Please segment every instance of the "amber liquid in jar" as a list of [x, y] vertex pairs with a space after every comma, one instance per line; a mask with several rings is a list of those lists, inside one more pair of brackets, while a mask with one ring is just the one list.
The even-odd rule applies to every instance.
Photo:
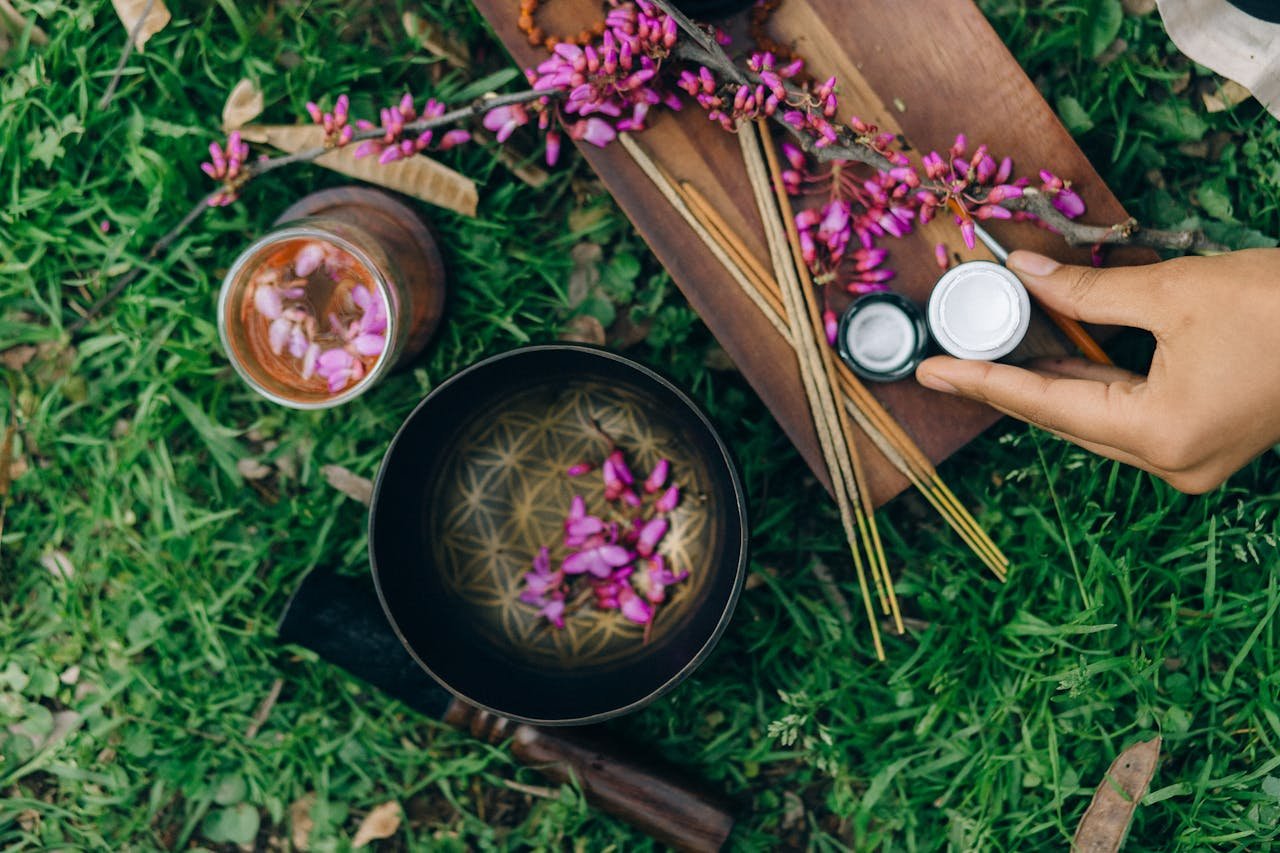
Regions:
[[315, 240], [295, 239], [271, 247], [254, 270], [240, 300], [239, 315], [251, 359], [275, 382], [305, 396], [337, 395], [362, 381], [386, 354], [388, 305], [369, 271], [355, 256], [335, 244]]

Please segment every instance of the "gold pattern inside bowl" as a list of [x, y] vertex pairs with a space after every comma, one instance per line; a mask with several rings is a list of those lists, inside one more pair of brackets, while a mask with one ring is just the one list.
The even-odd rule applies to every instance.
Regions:
[[562, 525], [573, 495], [583, 495], [589, 512], [604, 512], [603, 483], [597, 471], [571, 479], [564, 473], [570, 465], [586, 460], [598, 463], [608, 452], [605, 434], [622, 449], [637, 472], [648, 472], [662, 456], [671, 460], [672, 479], [682, 487], [682, 499], [659, 550], [675, 572], [688, 568], [691, 576], [670, 589], [667, 601], [657, 608], [649, 642], [659, 645], [670, 631], [686, 621], [708, 586], [706, 566], [724, 532], [712, 522], [709, 510], [710, 477], [707, 465], [681, 433], [681, 423], [631, 387], [609, 385], [597, 379], [555, 379], [513, 393], [497, 412], [480, 412], [459, 433], [457, 442], [446, 451], [422, 527], [447, 592], [487, 638], [513, 656], [537, 665], [569, 667], [614, 665], [644, 651], [644, 626], [626, 620], [618, 610], [599, 610], [585, 601], [566, 616], [564, 629], [553, 628], [533, 606], [518, 601], [533, 557], [541, 546], [550, 546], [554, 564], [564, 557]]
[[[548, 724], [595, 721], [641, 706], [674, 685], [706, 657], [728, 620], [745, 572], [746, 518], [741, 486], [729, 454], [705, 416], [678, 388], [648, 369], [615, 354], [574, 344], [517, 349], [468, 369], [434, 391], [408, 419], [388, 451], [375, 490], [370, 542], [375, 578], [388, 618], [420, 664], [455, 695], [508, 716]], [[552, 627], [533, 606], [518, 601], [537, 549], [549, 545], [555, 566], [564, 558], [563, 522], [573, 495], [583, 495], [589, 512], [604, 514], [603, 485], [598, 471], [570, 479], [565, 469], [581, 461], [599, 463], [608, 453], [607, 437], [617, 443], [640, 478], [665, 456], [683, 495], [659, 550], [673, 569], [690, 573], [657, 609], [649, 634], [616, 611], [597, 610], [588, 600], [568, 609], [563, 630]]]

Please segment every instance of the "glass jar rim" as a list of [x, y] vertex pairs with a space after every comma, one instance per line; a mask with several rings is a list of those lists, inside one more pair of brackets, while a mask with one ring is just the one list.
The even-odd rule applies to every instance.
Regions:
[[[391, 297], [391, 284], [366, 251], [340, 234], [324, 228], [322, 223], [333, 222], [343, 228], [361, 230], [358, 225], [339, 220], [329, 220], [323, 217], [310, 217], [286, 223], [255, 240], [240, 253], [223, 278], [216, 306], [218, 332], [225, 353], [236, 372], [246, 384], [261, 396], [278, 405], [299, 410], [320, 410], [336, 407], [361, 395], [390, 369], [392, 351], [398, 330], [398, 320]], [[235, 353], [230, 341], [227, 314], [235, 285], [242, 277], [251, 260], [265, 249], [284, 242], [299, 239], [324, 240], [349, 253], [364, 267], [387, 308], [386, 350], [365, 376], [347, 389], [321, 400], [302, 401], [279, 395], [259, 381]]]

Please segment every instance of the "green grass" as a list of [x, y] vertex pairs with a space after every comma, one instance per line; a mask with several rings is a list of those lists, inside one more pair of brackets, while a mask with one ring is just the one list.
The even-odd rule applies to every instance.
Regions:
[[[590, 238], [614, 264], [610, 295], [652, 331], [632, 352], [689, 385], [742, 459], [755, 519], [750, 587], [713, 658], [671, 696], [613, 726], [730, 795], [742, 816], [734, 847], [765, 850], [781, 843], [825, 849], [1063, 849], [1111, 757], [1132, 742], [1162, 733], [1165, 755], [1132, 831], [1128, 850], [1263, 849], [1280, 838], [1278, 460], [1271, 454], [1200, 499], [1016, 424], [994, 429], [942, 468], [1017, 564], [1007, 587], [991, 582], [917, 498], [907, 495], [881, 513], [912, 635], [887, 639], [889, 662], [873, 664], [863, 622], [842, 620], [842, 600], [857, 604], [835, 513], [762, 405], [736, 373], [717, 369], [715, 344], [579, 159], [570, 159], [540, 191], [517, 182], [482, 149], [458, 150], [447, 159], [482, 184], [481, 218], [472, 221], [431, 210], [454, 277], [449, 321], [423, 363], [338, 413], [287, 413], [254, 398], [231, 373], [218, 347], [211, 311], [219, 276], [240, 248], [297, 195], [340, 179], [309, 167], [268, 176], [236, 206], [210, 214], [73, 343], [64, 326], [207, 189], [195, 164], [212, 135], [225, 93], [244, 75], [262, 83], [269, 121], [292, 121], [309, 97], [348, 88], [362, 111], [404, 88], [447, 95], [467, 82], [438, 68], [404, 39], [396, 7], [352, 14], [346, 2], [174, 4], [175, 21], [130, 60], [114, 105], [95, 110], [125, 37], [107, 4], [38, 3], [51, 44], [9, 53], [0, 83], [0, 345], [42, 344], [31, 363], [3, 373], [0, 418], [17, 417], [26, 472], [15, 481], [0, 549], [0, 847], [12, 849], [224, 848], [237, 838], [277, 847], [290, 839], [290, 806], [313, 795], [311, 850], [344, 849], [367, 810], [394, 798], [409, 814], [392, 847], [644, 849], [646, 842], [622, 824], [589, 810], [572, 787], [535, 799], [502, 786], [543, 781], [504, 753], [420, 718], [325, 666], [274, 646], [273, 625], [292, 586], [315, 563], [364, 569], [364, 509], [326, 486], [318, 468], [332, 462], [370, 476], [398, 422], [433, 384], [484, 354], [555, 337], [568, 318], [569, 249]], [[985, 0], [987, 14], [1127, 205], [1150, 221], [1219, 220], [1225, 233], [1280, 233], [1280, 125], [1251, 104], [1210, 116], [1194, 96], [1208, 77], [1174, 53], [1155, 16], [1118, 21], [1128, 51], [1104, 66], [1090, 56], [1110, 35], [1093, 3]], [[506, 68], [507, 59], [463, 0], [415, 6], [468, 42], [482, 71]], [[234, 471], [240, 458], [263, 459], [278, 471], [254, 489]], [[260, 733], [245, 733], [277, 676], [284, 690]], [[64, 554], [75, 574], [59, 580], [41, 563]]]

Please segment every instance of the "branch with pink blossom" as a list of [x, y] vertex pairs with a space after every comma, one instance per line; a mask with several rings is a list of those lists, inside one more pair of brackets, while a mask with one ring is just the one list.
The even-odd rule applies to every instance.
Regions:
[[[380, 162], [387, 163], [421, 152], [429, 146], [437, 129], [479, 118], [504, 141], [512, 130], [502, 131], [515, 115], [517, 127], [526, 104], [536, 101], [545, 108], [559, 97], [560, 93], [526, 90], [514, 93], [481, 97], [464, 107], [448, 111], [440, 103], [430, 99], [419, 115], [407, 94], [398, 105], [381, 110], [382, 125], [360, 120], [351, 121], [347, 95], [338, 96], [331, 111], [322, 111], [314, 102], [306, 105], [311, 119], [325, 130], [325, 144], [284, 155], [251, 160], [249, 147], [236, 131], [230, 134], [225, 144], [212, 143], [209, 148], [210, 160], [201, 164], [202, 171], [220, 185], [197, 201], [174, 227], [154, 243], [143, 256], [143, 262], [123, 274], [68, 327], [69, 333], [76, 334], [150, 268], [146, 265], [157, 258], [211, 207], [225, 206], [235, 201], [251, 179], [290, 165], [313, 161], [331, 150], [358, 142], [357, 156], [377, 154]], [[471, 138], [466, 129], [456, 128], [443, 134], [434, 150], [446, 150]]]
[[[680, 41], [674, 52], [679, 59], [698, 67], [697, 73], [685, 70], [682, 85], [708, 113], [709, 118], [732, 130], [738, 121], [764, 116], [781, 125], [806, 153], [819, 163], [856, 162], [909, 182], [909, 160], [903, 152], [894, 149], [896, 138], [855, 117], [847, 127], [835, 121], [838, 105], [834, 76], [814, 87], [801, 87], [789, 81], [798, 69], [773, 67], [770, 54], [753, 54], [746, 70], [732, 60], [711, 31], [688, 19], [667, 0], [649, 0], [693, 39]], [[1107, 246], [1132, 245], [1180, 251], [1221, 252], [1230, 248], [1208, 238], [1202, 230], [1164, 230], [1144, 228], [1133, 219], [1110, 226], [1095, 226], [1073, 221], [1084, 209], [1068, 183], [1042, 170], [1043, 186], [1039, 189], [1002, 184], [984, 184], [976, 170], [985, 160], [979, 156], [970, 168], [952, 169], [948, 180], [939, 180], [949, 164], [933, 151], [922, 164], [935, 180], [909, 184], [909, 192], [928, 207], [960, 208], [955, 215], [967, 244], [973, 247], [972, 218], [1027, 218], [1060, 234], [1071, 245]], [[938, 168], [929, 169], [931, 159]]]

